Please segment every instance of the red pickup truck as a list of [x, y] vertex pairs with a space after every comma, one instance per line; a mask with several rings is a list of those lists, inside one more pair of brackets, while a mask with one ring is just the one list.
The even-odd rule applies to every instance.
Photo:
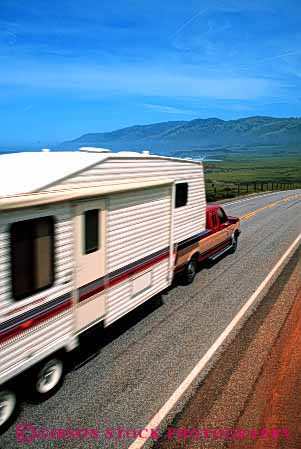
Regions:
[[237, 217], [228, 216], [221, 205], [208, 205], [206, 209], [206, 230], [200, 233], [200, 235], [189, 245], [184, 248], [177, 248], [176, 265], [175, 272], [181, 274], [182, 280], [185, 284], [192, 283], [196, 275], [198, 263], [207, 260], [214, 260], [227, 252], [235, 253], [240, 233], [240, 219]]

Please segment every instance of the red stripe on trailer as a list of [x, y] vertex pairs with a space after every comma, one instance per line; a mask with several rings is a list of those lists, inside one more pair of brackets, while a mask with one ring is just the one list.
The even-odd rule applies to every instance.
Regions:
[[28, 322], [22, 323], [16, 327], [3, 333], [0, 337], [0, 344], [5, 342], [10, 339], [20, 334], [26, 330], [41, 323], [42, 322], [47, 320], [61, 313], [70, 308], [71, 308], [72, 304], [71, 300], [64, 304], [60, 305], [54, 309], [53, 309], [48, 312], [46, 312], [35, 318], [28, 320]]
[[79, 301], [80, 302], [81, 302], [102, 291], [105, 290], [105, 285], [102, 285], [80, 296]]
[[143, 264], [117, 276], [115, 278], [109, 279], [108, 286], [109, 287], [111, 287], [116, 284], [120, 282], [121, 282], [129, 277], [146, 269], [156, 264], [169, 257], [169, 252], [166, 252], [158, 257]]
[[80, 296], [79, 303], [105, 290], [106, 289], [111, 287], [125, 280], [133, 275], [138, 273], [156, 264], [169, 257], [169, 251], [163, 254], [138, 266], [131, 269], [115, 277], [108, 280], [108, 282]]

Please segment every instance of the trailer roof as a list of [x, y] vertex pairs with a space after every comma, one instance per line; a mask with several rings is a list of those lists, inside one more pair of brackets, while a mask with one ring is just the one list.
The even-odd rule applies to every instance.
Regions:
[[148, 154], [148, 152], [128, 152], [123, 151], [115, 153], [106, 150], [94, 148], [90, 148], [85, 151], [55, 151], [43, 150], [39, 152], [28, 152], [4, 154], [0, 155], [0, 197], [7, 197], [20, 194], [24, 194], [42, 191], [59, 181], [80, 172], [104, 161], [110, 158], [130, 159], [135, 158], [170, 160], [189, 163], [200, 163], [195, 161], [191, 160], [161, 156]]
[[63, 152], [50, 152], [43, 151], [39, 152], [29, 152], [6, 154], [0, 155], [0, 197], [37, 191], [43, 187], [65, 177], [89, 167], [104, 160], [108, 157], [107, 153]]
[[172, 184], [174, 181], [170, 179], [163, 179], [159, 180], [150, 180], [146, 181], [142, 180], [130, 183], [122, 183], [104, 186], [88, 187], [84, 187], [70, 189], [66, 189], [58, 191], [44, 191], [33, 193], [12, 196], [4, 198], [0, 198], [0, 211], [5, 211], [23, 208], [39, 206], [77, 200], [97, 197], [115, 193], [120, 193], [124, 192], [168, 185]]

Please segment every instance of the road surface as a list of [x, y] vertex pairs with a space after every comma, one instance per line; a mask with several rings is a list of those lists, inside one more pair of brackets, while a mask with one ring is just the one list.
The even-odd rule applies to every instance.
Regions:
[[15, 428], [21, 423], [29, 424], [46, 429], [99, 428], [100, 438], [84, 438], [54, 439], [50, 438], [38, 439], [24, 447], [77, 449], [84, 448], [119, 449], [128, 448], [133, 439], [125, 438], [108, 438], [103, 429], [123, 428], [134, 429], [144, 428], [218, 337], [238, 311], [256, 289], [301, 230], [301, 190], [276, 193], [233, 202], [225, 207], [228, 214], [243, 217], [241, 227], [242, 231], [237, 252], [222, 259], [211, 267], [202, 269], [191, 286], [175, 286], [158, 298], [154, 299], [106, 333], [104, 345], [100, 346], [96, 335], [84, 342], [83, 350], [78, 356], [77, 366], [67, 374], [63, 387], [53, 398], [40, 405], [25, 404], [16, 422], [0, 439], [0, 448], [13, 449], [22, 445], [16, 441]]

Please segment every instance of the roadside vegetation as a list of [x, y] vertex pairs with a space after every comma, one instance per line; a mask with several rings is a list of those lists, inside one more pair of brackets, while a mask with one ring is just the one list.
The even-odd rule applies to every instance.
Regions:
[[242, 195], [265, 191], [301, 188], [301, 151], [295, 151], [287, 152], [274, 150], [273, 152], [257, 152], [253, 151], [240, 153], [241, 152], [214, 154], [214, 159], [220, 159], [220, 162], [209, 162], [204, 162], [207, 197], [208, 202], [226, 198], [231, 198]]

